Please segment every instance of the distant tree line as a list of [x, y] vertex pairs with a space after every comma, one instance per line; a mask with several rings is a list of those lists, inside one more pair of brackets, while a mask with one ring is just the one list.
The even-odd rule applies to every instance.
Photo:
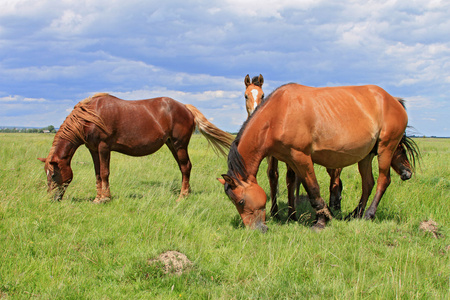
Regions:
[[56, 133], [56, 130], [54, 126], [53, 125], [49, 125], [49, 126], [42, 128], [35, 128], [15, 127], [4, 127], [0, 128], [0, 132], [5, 133]]

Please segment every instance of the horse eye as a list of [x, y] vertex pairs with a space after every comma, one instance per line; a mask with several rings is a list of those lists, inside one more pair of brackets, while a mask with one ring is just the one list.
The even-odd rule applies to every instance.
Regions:
[[264, 99], [265, 96], [264, 93], [261, 97], [261, 99]]
[[246, 203], [245, 202], [244, 199], [242, 199], [237, 203], [242, 206]]
[[248, 95], [245, 95], [245, 99], [248, 99]]

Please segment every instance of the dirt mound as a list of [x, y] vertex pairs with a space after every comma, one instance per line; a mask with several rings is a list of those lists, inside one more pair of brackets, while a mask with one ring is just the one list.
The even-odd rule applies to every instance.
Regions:
[[431, 220], [427, 220], [420, 223], [419, 229], [425, 232], [429, 232], [432, 233], [435, 238], [437, 238], [441, 235], [438, 231], [438, 225], [435, 221]]
[[166, 274], [173, 274], [180, 275], [187, 271], [192, 267], [193, 263], [188, 259], [186, 255], [177, 251], [168, 251], [161, 254], [155, 259], [149, 260], [149, 264], [154, 264], [160, 262], [163, 266], [163, 272]]

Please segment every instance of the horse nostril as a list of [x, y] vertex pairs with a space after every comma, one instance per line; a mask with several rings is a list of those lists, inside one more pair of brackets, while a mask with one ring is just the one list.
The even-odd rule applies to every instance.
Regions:
[[411, 177], [412, 173], [408, 171], [404, 171], [402, 174], [401, 179], [404, 180], [409, 180]]

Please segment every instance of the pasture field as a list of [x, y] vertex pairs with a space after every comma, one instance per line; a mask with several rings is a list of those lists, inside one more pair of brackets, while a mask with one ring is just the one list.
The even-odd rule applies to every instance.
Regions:
[[[354, 220], [348, 222], [335, 219], [320, 234], [308, 229], [312, 218], [309, 204], [300, 204], [300, 221], [287, 223], [285, 168], [281, 163], [279, 188], [280, 220], [269, 218], [267, 234], [243, 228], [236, 209], [226, 197], [221, 184], [215, 179], [227, 171], [226, 158], [216, 156], [202, 135], [193, 135], [189, 150], [193, 167], [191, 175], [191, 196], [176, 203], [181, 184], [181, 174], [167, 147], [150, 156], [137, 158], [112, 153], [110, 183], [113, 200], [105, 205], [94, 205], [95, 183], [93, 163], [85, 146], [79, 148], [72, 162], [74, 178], [62, 202], [52, 202], [46, 191], [46, 180], [42, 163], [35, 158], [47, 156], [54, 135], [40, 134], [0, 134], [0, 298], [11, 299], [247, 299], [450, 299], [450, 139], [416, 139], [422, 153], [422, 161], [412, 179], [403, 183], [392, 170], [392, 182], [380, 204], [374, 221]], [[342, 171], [344, 185], [342, 209], [344, 215], [350, 213], [357, 204], [361, 190], [357, 166], [351, 166]], [[180, 275], [165, 274], [159, 264], [148, 263], [170, 249], [185, 254], [193, 264]], [[323, 167], [316, 166], [323, 197], [328, 201], [328, 175]], [[269, 188], [266, 173], [266, 161], [262, 162], [258, 176], [259, 182], [268, 194]], [[421, 225], [423, 221], [436, 222], [431, 232], [423, 231]], [[374, 176], [378, 174], [374, 159]]]

